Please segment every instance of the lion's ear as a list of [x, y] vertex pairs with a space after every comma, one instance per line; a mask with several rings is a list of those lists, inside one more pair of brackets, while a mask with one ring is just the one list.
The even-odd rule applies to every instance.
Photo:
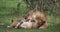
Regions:
[[25, 16], [23, 16], [24, 19], [28, 19], [27, 18], [26, 14]]

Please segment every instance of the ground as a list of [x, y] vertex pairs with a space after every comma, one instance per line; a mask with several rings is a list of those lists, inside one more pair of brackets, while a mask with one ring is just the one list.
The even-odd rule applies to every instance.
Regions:
[[[21, 4], [21, 8], [19, 13], [18, 12], [15, 12], [15, 10], [14, 9], [16, 9], [16, 6], [17, 6], [17, 1], [16, 0], [6, 0], [6, 2], [2, 0], [0, 0], [0, 22], [3, 22], [6, 25], [0, 26], [0, 32], [60, 32], [60, 16], [55, 15], [55, 16], [49, 16], [47, 15], [47, 23], [48, 23], [48, 28], [45, 29], [15, 29], [15, 28], [8, 29], [7, 27], [10, 24], [10, 22], [12, 19], [15, 19], [22, 15], [22, 14], [25, 14], [27, 12], [25, 11], [26, 9], [25, 8], [26, 8], [26, 5], [24, 3], [23, 4]], [[13, 9], [13, 8], [15, 8]], [[19, 14], [19, 13], [21, 13]]]

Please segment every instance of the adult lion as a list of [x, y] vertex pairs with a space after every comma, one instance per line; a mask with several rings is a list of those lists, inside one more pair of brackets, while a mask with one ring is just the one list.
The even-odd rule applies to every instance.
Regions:
[[39, 11], [35, 9], [30, 11], [29, 11], [26, 16], [26, 19], [31, 19], [31, 18], [35, 20], [35, 25], [33, 26], [43, 28], [47, 28], [47, 26], [48, 26], [46, 21], [46, 17], [45, 13]]

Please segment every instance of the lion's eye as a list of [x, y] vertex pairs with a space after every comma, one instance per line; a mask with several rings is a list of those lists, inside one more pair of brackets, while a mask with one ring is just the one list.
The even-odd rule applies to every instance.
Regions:
[[31, 20], [31, 22], [35, 22], [35, 20]]
[[25, 19], [27, 19], [26, 16]]

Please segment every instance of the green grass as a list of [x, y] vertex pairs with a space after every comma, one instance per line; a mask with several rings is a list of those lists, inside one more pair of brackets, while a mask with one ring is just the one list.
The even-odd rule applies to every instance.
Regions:
[[18, 17], [25, 14], [26, 12], [26, 5], [23, 1], [22, 4], [20, 6], [21, 10], [20, 8], [19, 13], [14, 10], [13, 11], [13, 7], [15, 10], [17, 5], [17, 0], [6, 0], [6, 4], [5, 2], [2, 1], [4, 0], [0, 0], [0, 22], [2, 22], [6, 24], [4, 26], [0, 26], [0, 32], [60, 32], [60, 16], [55, 15], [57, 16], [49, 16], [47, 15], [48, 28], [44, 29], [17, 29], [13, 28], [9, 29], [6, 27], [11, 23], [9, 22], [13, 19], [19, 18]]

